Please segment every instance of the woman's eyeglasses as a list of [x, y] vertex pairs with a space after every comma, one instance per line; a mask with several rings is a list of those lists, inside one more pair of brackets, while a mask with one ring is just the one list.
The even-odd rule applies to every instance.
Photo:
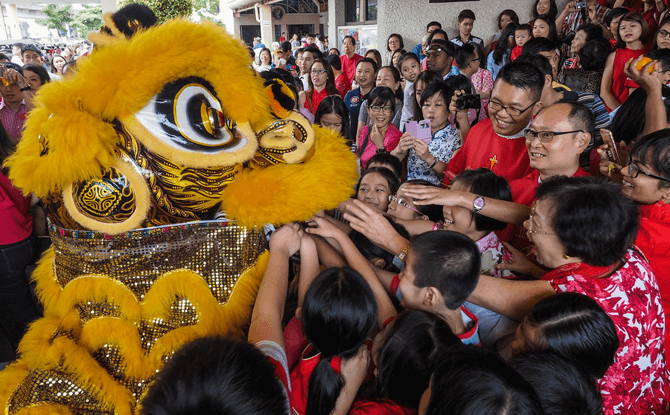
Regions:
[[325, 74], [328, 72], [324, 70], [311, 70], [311, 74], [314, 75], [318, 75]]
[[389, 106], [382, 106], [374, 105], [370, 107], [370, 111], [377, 112], [382, 111], [388, 114], [392, 113], [393, 111], [393, 109]]
[[527, 233], [530, 234], [555, 235], [557, 234], [555, 233], [546, 232], [535, 230], [534, 228], [534, 224], [535, 208], [534, 205], [531, 209], [531, 212], [528, 220], [528, 224]]
[[388, 199], [390, 203], [396, 202], [397, 204], [409, 209], [421, 215], [423, 215], [422, 213], [405, 202], [400, 198], [398, 198], [394, 195], [389, 195]]

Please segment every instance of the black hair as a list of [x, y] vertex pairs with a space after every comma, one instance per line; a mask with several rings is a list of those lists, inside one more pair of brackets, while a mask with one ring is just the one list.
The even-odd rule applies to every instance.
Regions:
[[[586, 148], [579, 156], [579, 163], [583, 166], [588, 166], [591, 150], [596, 147], [600, 146], [603, 142], [601, 137], [595, 134], [595, 117], [589, 108], [577, 102], [566, 100], [564, 97], [555, 104], [561, 104], [568, 105], [570, 108], [567, 118], [573, 126], [573, 130], [581, 130], [590, 134], [589, 142]], [[545, 108], [541, 108], [540, 113], [543, 109]]]
[[433, 39], [436, 34], [441, 34], [444, 36], [444, 40], [448, 42], [449, 42], [449, 37], [447, 33], [444, 30], [440, 29], [436, 29], [436, 30], [432, 32], [429, 36], [427, 40], [427, 45], [429, 45], [432, 43]]
[[660, 31], [663, 26], [669, 24], [670, 24], [670, 16], [666, 15], [660, 22], [658, 25], [658, 29], [655, 35], [654, 36], [654, 42], [652, 50], [654, 50], [658, 49], [657, 38], [658, 31]]
[[370, 58], [364, 58], [366, 57], [362, 58], [356, 63], [356, 69], [360, 64], [365, 63], [367, 63], [372, 65], [375, 74], [378, 70], [378, 67], [376, 61]]
[[[474, 93], [474, 88], [471, 82], [470, 78], [462, 74], [451, 76], [442, 82], [445, 84], [445, 85], [455, 91], [463, 90], [467, 93]], [[450, 95], [447, 102], [451, 102], [451, 97]]]
[[328, 114], [334, 114], [342, 118], [342, 125], [340, 133], [345, 139], [349, 140], [348, 136], [350, 129], [349, 125], [350, 121], [349, 112], [341, 97], [338, 95], [331, 95], [324, 98], [320, 103], [315, 113], [314, 123], [320, 125], [321, 119], [322, 116]]
[[336, 48], [330, 48], [329, 51], [329, 55], [335, 55], [339, 57], [340, 55], [340, 51]]
[[[415, 205], [416, 209], [423, 215], [427, 216], [429, 221], [435, 222], [439, 222], [444, 219], [443, 212], [443, 205], [430, 204], [432, 205]], [[407, 180], [406, 183], [411, 184], [416, 184], [425, 186], [440, 187], [426, 180], [418, 179]]]
[[306, 38], [313, 37], [311, 38], [316, 38], [316, 35], [313, 33], [308, 33], [306, 36]]
[[439, 363], [431, 378], [431, 396], [426, 415], [455, 415], [494, 414], [543, 415], [541, 403], [531, 385], [496, 353], [474, 345], [458, 345], [451, 347], [437, 359]]
[[487, 56], [485, 52], [484, 47], [482, 44], [474, 43], [467, 43], [473, 46], [477, 51], [477, 55], [479, 59], [479, 67], [483, 69], [487, 69]]
[[307, 45], [304, 49], [303, 53], [308, 52], [312, 53], [315, 60], [318, 59], [324, 59], [324, 55], [321, 51], [316, 45], [312, 44], [313, 45]]
[[331, 67], [339, 71], [341, 71], [341, 61], [339, 57], [340, 56], [332, 55], [328, 55], [326, 58]]
[[[365, 57], [369, 54], [373, 54], [374, 55], [374, 59], [370, 59], [375, 62], [375, 73], [378, 68], [379, 68], [383, 66], [382, 59], [380, 52], [376, 49], [370, 49], [365, 52]], [[371, 58], [366, 58], [369, 59]]]
[[333, 370], [330, 364], [332, 358], [338, 356], [344, 359], [354, 356], [377, 325], [377, 304], [371, 288], [359, 273], [348, 267], [341, 268], [329, 268], [316, 277], [305, 294], [302, 310], [303, 331], [307, 339], [321, 354], [319, 361], [310, 376], [307, 393], [306, 415], [326, 415], [332, 412], [344, 383], [343, 378]]
[[[394, 253], [389, 252], [375, 244], [362, 234], [354, 230], [349, 237], [363, 256], [371, 262], [377, 259], [382, 259], [384, 262], [384, 267], [380, 268], [393, 272], [398, 273], [401, 271], [393, 263]], [[412, 239], [405, 227], [391, 220], [389, 222], [398, 234], [407, 240]]]
[[661, 65], [661, 69], [665, 71], [670, 70], [670, 49], [658, 49], [648, 52], [645, 56], [653, 60], [657, 60]]
[[[471, 193], [490, 198], [506, 201], [512, 201], [512, 196], [509, 184], [504, 178], [497, 175], [490, 170], [485, 168], [478, 168], [473, 170], [465, 170], [453, 179], [451, 183], [459, 182]], [[475, 226], [476, 230], [489, 232], [506, 229], [507, 223], [493, 219], [478, 213], [473, 213]]]
[[387, 51], [390, 52], [391, 52], [390, 48], [388, 46], [388, 39], [389, 41], [392, 37], [396, 37], [399, 41], [400, 44], [399, 49], [404, 49], [404, 43], [403, 38], [400, 34], [394, 33], [392, 33], [387, 39]]
[[5, 61], [11, 61], [8, 56], [3, 53], [0, 53], [0, 62]]
[[[368, 161], [367, 166], [370, 166], [375, 163], [380, 164], [392, 171], [392, 172], [399, 180], [402, 175], [402, 164], [398, 158], [394, 156], [387, 152], [379, 153], [372, 156]], [[367, 168], [373, 168], [369, 167]]]
[[582, 177], [557, 177], [542, 182], [535, 192], [538, 200], [549, 198], [553, 206], [553, 225], [554, 231], [566, 249], [568, 256], [581, 258], [585, 263], [596, 266], [611, 266], [623, 258], [627, 250], [634, 240], [639, 226], [638, 207], [633, 201], [622, 194], [619, 186], [602, 178]]
[[22, 76], [23, 74], [23, 70], [21, 66], [17, 64], [10, 62], [6, 62], [1, 64], [0, 65], [6, 66], [5, 67], [8, 69], [13, 69], [20, 73]]
[[[403, 49], [396, 49], [391, 55], [391, 60], [390, 65], [393, 65], [393, 58], [394, 58], [396, 54], [400, 54], [400, 56], [398, 59], [398, 60], [404, 55], [408, 52]], [[394, 67], [400, 71], [401, 70], [399, 65], [395, 66]]]
[[454, 57], [456, 53], [456, 47], [453, 43], [448, 40], [437, 39], [433, 39], [429, 44], [429, 47], [433, 45], [437, 45], [441, 47], [449, 56]]
[[516, 27], [515, 32], [518, 31], [527, 31], [532, 38], [532, 27], [528, 24], [521, 24]]
[[[653, 167], [657, 172], [659, 176], [670, 179], [670, 129], [661, 129], [637, 139], [633, 144], [630, 152], [630, 156], [635, 158], [647, 165]], [[659, 180], [658, 188], [666, 188], [670, 187], [670, 182]]]
[[517, 26], [517, 24], [511, 21], [503, 30], [500, 38], [496, 45], [497, 46], [492, 53], [493, 53], [493, 60], [496, 65], [503, 65], [509, 62], [510, 56], [506, 55], [508, 48], [508, 43], [510, 36], [513, 37]]
[[502, 27], [501, 21], [503, 16], [509, 16], [512, 21], [512, 23], [519, 24], [519, 18], [515, 11], [510, 9], [506, 9], [499, 13], [499, 14], [497, 18], [497, 27], [500, 32], [503, 28]]
[[579, 26], [575, 31], [575, 33], [580, 31], [584, 31], [587, 36], [586, 40], [587, 42], [594, 39], [603, 37], [603, 30], [601, 25], [597, 25], [592, 23], [586, 23]]
[[116, 28], [129, 38], [140, 28], [146, 29], [157, 24], [158, 20], [153, 11], [147, 6], [142, 4], [132, 3], [120, 9], [112, 15], [112, 19]]
[[23, 54], [27, 51], [32, 51], [38, 53], [40, 56], [41, 58], [42, 54], [41, 49], [37, 46], [33, 44], [24, 44], [21, 49], [21, 57], [23, 57]]
[[503, 66], [499, 72], [495, 82], [499, 82], [503, 81], [512, 86], [528, 91], [529, 97], [531, 101], [535, 102], [540, 99], [544, 85], [545, 78], [540, 69], [522, 62], [517, 63], [516, 61]]
[[[635, 12], [629, 12], [622, 17], [619, 22], [619, 31], [622, 22], [626, 21], [641, 24], [642, 31], [639, 40], [643, 45], [646, 45], [650, 38], [651, 34], [647, 22], [642, 14]], [[625, 41], [619, 36], [617, 40], [616, 47], [622, 49], [626, 47]]]
[[549, 27], [549, 33], [547, 38], [552, 41], [555, 45], [559, 44], [558, 34], [554, 18], [547, 14], [536, 17], [535, 21], [540, 20], [544, 21]]
[[395, 194], [400, 186], [400, 179], [392, 171], [385, 167], [371, 167], [363, 171], [355, 188], [355, 191], [357, 194], [362, 180], [365, 176], [371, 173], [377, 173], [384, 177], [387, 182], [388, 187], [391, 194]]
[[[339, 93], [335, 84], [335, 79], [334, 74], [331, 67], [327, 60], [325, 60], [322, 58], [316, 58], [312, 64], [311, 69], [316, 63], [320, 63], [324, 68], [327, 74], [327, 79], [325, 87], [326, 90], [329, 95], [335, 95]], [[309, 88], [307, 92], [308, 96], [314, 91], [314, 86], [312, 80], [311, 73], [308, 77], [308, 82]], [[316, 108], [311, 110], [316, 111]]]
[[530, 352], [516, 355], [510, 363], [524, 379], [532, 386], [540, 400], [545, 415], [602, 415], [602, 398], [599, 390], [589, 373], [560, 356], [550, 352]]
[[514, 61], [517, 62], [523, 63], [534, 66], [541, 70], [545, 78], [547, 75], [553, 78], [553, 69], [550, 62], [545, 56], [538, 54], [531, 54], [523, 53]]
[[526, 323], [536, 329], [534, 349], [551, 351], [587, 370], [596, 379], [602, 377], [610, 366], [614, 363], [616, 353], [619, 346], [619, 341], [615, 324], [611, 318], [594, 299], [582, 294], [571, 292], [564, 292], [544, 298], [534, 306], [526, 316]]
[[412, 270], [416, 276], [414, 285], [420, 288], [427, 287], [434, 287], [439, 291], [448, 309], [455, 310], [462, 305], [476, 287], [480, 273], [481, 257], [477, 245], [469, 238], [461, 233], [449, 231], [434, 231], [422, 233], [411, 242], [410, 250], [413, 258]]
[[344, 41], [344, 40], [348, 38], [352, 40], [353, 46], [357, 45], [356, 44], [356, 40], [353, 36], [349, 35], [343, 37], [343, 43]]
[[442, 76], [435, 71], [431, 70], [426, 70], [419, 73], [414, 83], [413, 104], [413, 115], [412, 119], [415, 121], [419, 120], [423, 120], [422, 109], [420, 103], [421, 96], [419, 96], [419, 100], [416, 99], [416, 86], [420, 81], [426, 89], [430, 84], [435, 83], [439, 83], [443, 82]]
[[255, 346], [244, 341], [221, 337], [204, 337], [195, 340], [179, 349], [158, 374], [156, 380], [151, 383], [141, 402], [142, 412], [148, 415], [174, 415], [190, 413], [206, 413], [215, 415], [234, 414], [265, 415], [275, 415], [286, 414], [289, 409], [285, 389], [277, 377], [273, 366], [265, 355]]
[[376, 399], [388, 399], [408, 408], [418, 408], [421, 396], [428, 387], [433, 368], [437, 362], [436, 358], [450, 346], [461, 344], [460, 339], [453, 333], [449, 325], [441, 318], [428, 312], [417, 310], [406, 310], [396, 317], [385, 336], [385, 340], [378, 353], [378, 367], [376, 385]]
[[474, 20], [472, 21], [477, 20], [473, 11], [469, 9], [464, 9], [459, 13], [458, 18], [458, 22], [462, 22], [463, 20], [468, 18]]
[[[395, 111], [396, 105], [395, 103], [396, 95], [389, 87], [382, 86], [378, 86], [373, 88], [370, 93], [368, 100], [368, 111], [373, 104], [377, 101], [377, 104], [382, 106], [388, 104], [392, 107], [392, 113], [396, 112]], [[385, 68], [391, 68], [390, 66]]]
[[527, 42], [522, 49], [522, 54], [537, 55], [543, 52], [550, 52], [555, 51], [557, 47], [555, 42], [549, 38], [539, 37], [535, 37]]
[[45, 68], [41, 65], [39, 65], [31, 63], [32, 64], [27, 64], [22, 67], [23, 71], [27, 70], [37, 74], [39, 77], [42, 84], [43, 85], [49, 82], [50, 82], [50, 78], [49, 74]]
[[587, 42], [580, 52], [580, 63], [583, 69], [587, 71], [601, 71], [605, 68], [607, 59], [612, 50], [610, 42], [603, 38], [597, 38]]
[[441, 23], [440, 23], [436, 21], [432, 21], [426, 25], [426, 31], [427, 33], [431, 26], [438, 26], [438, 29], [441, 29], [442, 27]]
[[441, 95], [444, 104], [448, 106], [453, 96], [454, 92], [454, 88], [450, 87], [444, 82], [435, 82], [437, 83], [432, 83], [427, 86], [422, 93], [420, 103], [423, 108], [427, 99], [432, 97], [438, 94]]
[[[548, 13], [546, 13], [554, 19], [557, 17], [558, 13], [558, 9], [555, 0], [550, 0], [550, 9]], [[537, 18], [539, 15], [537, 11], [537, 6], [540, 0], [535, 0], [532, 7], [532, 16], [533, 20]]]
[[[618, 7], [610, 10], [606, 13], [603, 20], [607, 27], [609, 28], [609, 27], [614, 19], [618, 17], [622, 16], [629, 12], [629, 9], [625, 7]], [[659, 29], [662, 25], [663, 24], [659, 24]]]
[[473, 44], [469, 43], [465, 43], [460, 47], [456, 48], [456, 52], [454, 58], [455, 61], [459, 68], [462, 68], [466, 66], [476, 57], [475, 48]]
[[[610, 128], [616, 143], [623, 141], [630, 145], [644, 130], [646, 124], [645, 113], [645, 103], [647, 98], [647, 94], [644, 88], [637, 88], [622, 104], [617, 111], [610, 125]], [[663, 101], [666, 111], [667, 120], [670, 124], [670, 88], [663, 85], [662, 90]]]

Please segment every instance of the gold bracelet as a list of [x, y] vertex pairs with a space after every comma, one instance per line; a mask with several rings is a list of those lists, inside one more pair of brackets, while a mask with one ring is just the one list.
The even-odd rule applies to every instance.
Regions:
[[406, 245], [397, 256], [399, 260], [403, 261], [404, 263], [409, 250], [409, 245]]

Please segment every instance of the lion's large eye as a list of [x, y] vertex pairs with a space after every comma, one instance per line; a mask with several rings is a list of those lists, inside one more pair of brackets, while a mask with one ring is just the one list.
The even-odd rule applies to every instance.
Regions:
[[235, 123], [228, 119], [222, 111], [221, 105], [210, 84], [202, 78], [194, 77], [188, 77], [166, 84], [161, 92], [152, 98], [144, 108], [135, 115], [139, 122], [156, 137], [167, 144], [180, 149], [202, 153], [234, 152], [244, 147], [247, 143], [247, 139], [241, 131], [237, 129]]

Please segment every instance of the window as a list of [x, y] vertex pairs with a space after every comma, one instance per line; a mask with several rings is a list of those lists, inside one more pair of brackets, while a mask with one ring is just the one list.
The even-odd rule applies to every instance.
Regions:
[[361, 23], [366, 24], [372, 24], [376, 23], [377, 17], [377, 12], [378, 0], [345, 0], [345, 19], [347, 24]]
[[365, 0], [366, 2], [366, 20], [371, 21], [376, 21], [377, 19], [377, 5], [378, 1], [376, 0]]

